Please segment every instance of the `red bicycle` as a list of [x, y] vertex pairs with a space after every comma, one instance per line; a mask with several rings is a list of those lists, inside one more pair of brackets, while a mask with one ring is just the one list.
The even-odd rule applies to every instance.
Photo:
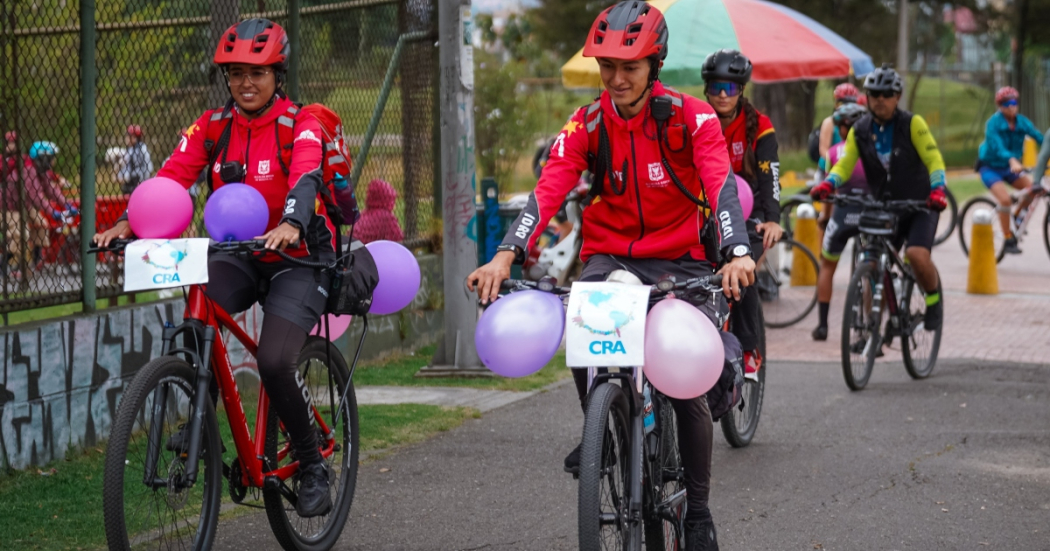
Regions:
[[[223, 478], [228, 481], [229, 499], [241, 505], [250, 491], [257, 500], [260, 493], [272, 530], [284, 550], [328, 550], [336, 543], [347, 520], [355, 490], [359, 440], [357, 402], [351, 380], [367, 330], [367, 318], [353, 363], [349, 370], [339, 350], [325, 338], [310, 335], [299, 357], [298, 368], [309, 394], [321, 451], [331, 473], [332, 511], [323, 517], [299, 518], [295, 511], [298, 464], [287, 434], [260, 386], [256, 411], [245, 411], [224, 341], [224, 334], [235, 336], [254, 357], [258, 345], [234, 321], [230, 315], [206, 296], [202, 285], [190, 286], [183, 322], [177, 325], [167, 322], [163, 331], [163, 353], [141, 368], [123, 394], [111, 432], [104, 469], [104, 520], [109, 549], [150, 548], [208, 550], [215, 537], [222, 500]], [[209, 250], [247, 256], [263, 254], [262, 241], [214, 243]], [[217, 386], [230, 430], [224, 436], [208, 388]], [[189, 443], [173, 447], [169, 438], [181, 428]], [[129, 241], [118, 241], [92, 252], [122, 251]], [[232, 439], [235, 451], [228, 464], [224, 462], [224, 440]], [[324, 265], [281, 255], [303, 266], [320, 267]]]

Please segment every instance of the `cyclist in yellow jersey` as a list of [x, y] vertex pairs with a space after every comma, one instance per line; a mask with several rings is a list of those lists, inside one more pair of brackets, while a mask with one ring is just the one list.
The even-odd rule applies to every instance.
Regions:
[[932, 261], [931, 252], [938, 220], [938, 213], [947, 206], [945, 187], [945, 166], [937, 145], [924, 119], [897, 107], [903, 88], [903, 79], [886, 63], [866, 76], [864, 84], [871, 113], [860, 119], [849, 132], [843, 154], [831, 169], [826, 179], [810, 192], [813, 197], [822, 201], [848, 180], [858, 160], [862, 162], [872, 194], [878, 200], [925, 200], [931, 210], [908, 214], [900, 217], [894, 241], [899, 245], [907, 241], [906, 256], [914, 270], [917, 281], [925, 292], [927, 308], [924, 323], [927, 330], [937, 330], [943, 321], [943, 306], [938, 272]]

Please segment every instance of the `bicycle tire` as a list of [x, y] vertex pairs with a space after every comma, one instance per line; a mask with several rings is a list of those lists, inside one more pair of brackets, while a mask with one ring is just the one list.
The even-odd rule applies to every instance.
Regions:
[[[178, 540], [174, 547], [198, 550], [210, 549], [216, 534], [222, 490], [222, 461], [221, 442], [215, 410], [209, 398], [206, 403], [202, 424], [200, 464], [195, 486], [183, 489], [173, 488], [172, 472], [186, 472], [180, 452], [166, 449], [165, 443], [179, 424], [188, 426], [193, 395], [196, 389], [196, 372], [185, 360], [171, 356], [163, 356], [150, 361], [141, 368], [122, 395], [107, 447], [103, 476], [103, 511], [105, 531], [109, 549], [124, 550], [146, 548], [167, 549], [173, 547], [170, 537]], [[146, 454], [153, 445], [158, 452], [156, 477], [167, 473], [168, 485], [150, 490], [144, 483]], [[150, 429], [155, 412], [154, 406], [158, 398], [164, 401], [160, 431], [155, 441], [150, 441]], [[170, 533], [163, 527], [143, 524], [169, 522], [176, 524]], [[127, 503], [133, 497], [145, 498], [146, 503]], [[189, 514], [183, 521], [175, 518], [182, 510]], [[194, 511], [197, 499], [201, 501], [199, 512]], [[181, 391], [183, 397], [176, 396], [176, 391]], [[144, 471], [132, 472], [141, 467]]]
[[[596, 387], [588, 398], [580, 456], [578, 498], [578, 524], [579, 550], [584, 551], [621, 551], [632, 548], [632, 540], [641, 537], [627, 517], [629, 500], [630, 426], [627, 400], [624, 391], [613, 383], [603, 383]], [[603, 508], [603, 498], [608, 494], [609, 508]], [[609, 489], [603, 493], [603, 482], [609, 483]]]
[[684, 548], [684, 524], [685, 506], [684, 502], [670, 510], [674, 521], [659, 517], [657, 507], [684, 488], [684, 473], [681, 466], [681, 459], [677, 439], [677, 421], [672, 404], [665, 396], [654, 391], [653, 402], [657, 417], [657, 442], [649, 463], [650, 486], [654, 489], [646, 506], [646, 514], [644, 518], [645, 540], [646, 551], [677, 551]]
[[731, 409], [720, 421], [721, 429], [726, 440], [734, 448], [742, 448], [748, 446], [753, 439], [759, 423], [764, 397], [764, 390], [766, 370], [766, 335], [761, 323], [763, 310], [759, 309], [760, 324], [759, 351], [763, 363], [757, 373], [758, 381], [745, 378], [742, 395], [742, 401], [739, 407]]
[[[880, 275], [875, 264], [866, 262], [858, 266], [850, 282], [844, 307], [841, 342], [842, 364], [845, 382], [852, 391], [863, 390], [870, 378], [878, 349], [881, 345], [880, 330], [883, 310], [880, 308], [878, 319], [871, 319], [871, 304], [874, 287]], [[866, 299], [869, 305], [863, 305]]]
[[780, 205], [780, 212], [781, 226], [784, 232], [784, 236], [789, 238], [793, 236], [793, 226], [792, 217], [795, 210], [800, 204], [811, 204], [811, 203], [797, 199], [792, 199]]
[[949, 187], [945, 186], [945, 191], [948, 204], [947, 209], [941, 213], [949, 215], [949, 222], [947, 227], [943, 232], [936, 236], [933, 245], [936, 246], [946, 241], [954, 231], [958, 225], [959, 213], [957, 202]]
[[[329, 490], [335, 493], [330, 514], [305, 519], [297, 516], [294, 508], [277, 489], [263, 489], [263, 495], [268, 519], [273, 532], [281, 547], [289, 551], [323, 551], [332, 548], [336, 543], [346, 523], [353, 500], [357, 477], [359, 429], [356, 397], [345, 361], [336, 347], [321, 337], [311, 336], [300, 353], [298, 365], [308, 388], [318, 388], [315, 383], [325, 383], [321, 392], [311, 392], [312, 405], [325, 417], [330, 429], [341, 432], [340, 446], [326, 461], [335, 480]], [[270, 407], [265, 446], [266, 469], [278, 468], [278, 451], [287, 445], [287, 436], [280, 428], [275, 409]], [[332, 427], [333, 404], [337, 404], [346, 385], [350, 385], [346, 393], [345, 409], [341, 409], [339, 429]], [[334, 393], [330, 392], [326, 383], [328, 376], [316, 376], [316, 372], [310, 373], [314, 364], [327, 367], [335, 383]], [[295, 459], [289, 453], [283, 460], [289, 463]], [[325, 365], [329, 353], [332, 361], [332, 366]]]
[[967, 202], [961, 211], [959, 219], [959, 240], [965, 255], [969, 256], [969, 243], [968, 241], [971, 237], [972, 226], [971, 217], [976, 210], [980, 207], [991, 209], [993, 213], [997, 213], [992, 219], [993, 238], [996, 242], [996, 262], [1001, 262], [1005, 255], [1005, 249], [1002, 243], [1002, 232], [996, 209], [998, 205], [992, 200], [986, 197], [974, 197]]
[[1050, 202], [1046, 202], [1047, 210], [1046, 214], [1044, 218], [1043, 230], [1044, 244], [1048, 254], [1050, 254]]
[[[768, 278], [776, 288], [775, 294], [768, 292], [760, 286], [756, 286], [764, 309], [771, 314], [763, 320], [764, 326], [771, 328], [782, 328], [791, 326], [802, 320], [812, 312], [818, 302], [818, 287], [815, 281], [812, 286], [805, 285], [796, 287], [790, 286], [790, 275], [793, 268], [793, 256], [787, 257], [800, 252], [812, 266], [813, 272], [819, 277], [819, 264], [814, 254], [805, 246], [788, 237], [783, 237], [775, 246], [777, 250], [777, 258], [773, 260], [771, 251], [767, 251], [761, 259], [761, 266], [767, 274], [772, 274]], [[779, 252], [784, 250], [787, 254]]]
[[914, 379], [923, 379], [929, 377], [935, 366], [938, 354], [943, 329], [943, 325], [933, 332], [926, 331], [923, 322], [926, 308], [925, 299], [922, 293], [917, 291], [917, 286], [915, 280], [909, 277], [906, 282], [901, 303], [905, 314], [902, 319], [907, 325], [901, 328], [901, 344], [903, 360], [907, 373]]

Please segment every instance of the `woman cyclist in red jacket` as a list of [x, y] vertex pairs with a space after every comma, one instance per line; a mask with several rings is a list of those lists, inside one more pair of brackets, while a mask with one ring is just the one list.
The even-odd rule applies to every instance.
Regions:
[[[217, 157], [209, 171], [211, 187], [217, 188], [227, 183], [242, 182], [260, 191], [269, 208], [269, 220], [264, 238], [268, 249], [281, 249], [298, 244], [289, 254], [317, 261], [334, 261], [336, 232], [318, 197], [323, 185], [321, 127], [313, 116], [297, 117], [298, 109], [283, 91], [289, 50], [287, 33], [278, 25], [266, 19], [249, 19], [231, 27], [221, 36], [214, 58], [226, 79], [231, 96], [224, 108], [208, 111], [186, 130], [169, 160], [158, 173], [191, 188], [216, 151]], [[272, 253], [258, 260], [246, 261], [224, 254], [211, 254], [206, 294], [230, 314], [248, 309], [259, 299], [259, 284], [268, 281], [257, 359], [260, 377], [274, 407], [288, 431], [299, 462], [300, 486], [296, 508], [301, 517], [321, 516], [330, 512], [328, 468], [319, 452], [316, 431], [310, 414], [309, 391], [297, 384], [297, 359], [310, 331], [323, 313], [330, 281], [322, 271], [286, 263]], [[293, 152], [285, 173], [278, 143], [277, 124], [294, 125]], [[94, 241], [105, 246], [114, 238], [129, 238], [132, 233], [126, 217], [110, 229], [95, 236]], [[207, 143], [209, 125], [224, 125], [225, 130], [218, 144]], [[185, 445], [181, 431], [173, 435], [166, 445], [174, 451]]]
[[[709, 55], [700, 69], [705, 83], [705, 94], [718, 116], [734, 173], [741, 175], [750, 185], [754, 199], [753, 208], [746, 225], [753, 257], [756, 261], [781, 238], [783, 231], [779, 223], [779, 202], [780, 196], [778, 146], [773, 126], [768, 118], [753, 107], [743, 93], [752, 73], [752, 65], [748, 58], [737, 51], [723, 49]], [[750, 291], [732, 311], [732, 331], [739, 339], [745, 354], [745, 376], [756, 379], [763, 360], [758, 354], [760, 327], [759, 311], [761, 307], [758, 294]]]

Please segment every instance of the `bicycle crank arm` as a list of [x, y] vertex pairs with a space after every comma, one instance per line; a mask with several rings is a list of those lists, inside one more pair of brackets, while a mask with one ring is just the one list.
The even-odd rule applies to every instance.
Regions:
[[270, 476], [265, 478], [264, 483], [264, 488], [269, 489], [277, 489], [290, 504], [294, 508], [297, 504], [297, 494], [282, 480], [276, 476]]
[[678, 518], [673, 512], [680, 507], [687, 497], [686, 490], [682, 489], [671, 496], [665, 501], [658, 505], [656, 511], [658, 516], [662, 519], [669, 522], [677, 522]]

